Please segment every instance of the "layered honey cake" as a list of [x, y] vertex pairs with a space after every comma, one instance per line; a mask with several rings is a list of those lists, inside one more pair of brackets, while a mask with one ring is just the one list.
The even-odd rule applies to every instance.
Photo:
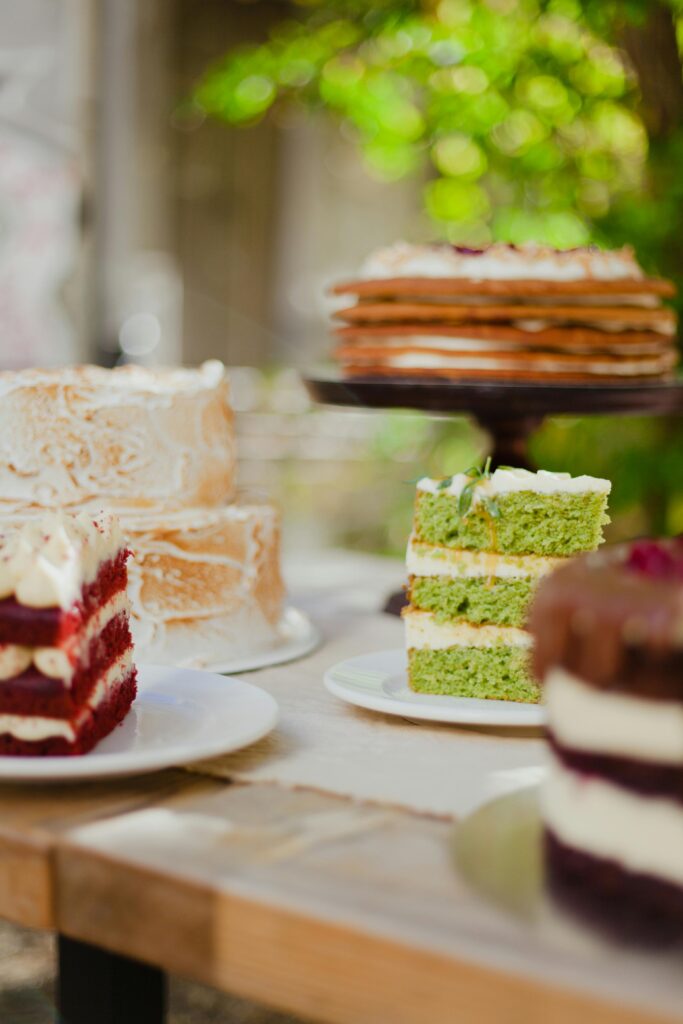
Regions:
[[531, 613], [536, 676], [544, 687], [551, 761], [541, 792], [549, 888], [566, 906], [622, 937], [643, 943], [683, 942], [683, 542], [677, 541], [639, 541], [581, 557], [548, 577], [540, 586]]
[[132, 656], [126, 562], [130, 553], [114, 516], [52, 512], [40, 516], [7, 535], [0, 536], [0, 755], [69, 755], [85, 753], [124, 719], [136, 695], [136, 672]]
[[280, 574], [280, 523], [278, 511], [266, 501], [235, 500], [235, 437], [227, 374], [221, 363], [211, 361], [196, 369], [117, 368], [110, 370], [90, 366], [0, 374], [0, 529], [10, 533], [40, 515], [45, 506], [78, 509], [115, 508], [133, 554], [130, 565], [133, 633], [140, 660], [200, 666], [225, 663], [277, 643], [285, 593]]
[[355, 297], [356, 302], [337, 311], [335, 358], [350, 377], [408, 377], [417, 378], [588, 381], [625, 381], [661, 377], [670, 374], [677, 361], [675, 313], [662, 303], [676, 292], [671, 282], [645, 276], [629, 247], [607, 252], [593, 247], [564, 250], [529, 244], [518, 246], [497, 243], [480, 249], [445, 244], [415, 245], [400, 243], [370, 255], [355, 280], [335, 286], [332, 292], [341, 297]]

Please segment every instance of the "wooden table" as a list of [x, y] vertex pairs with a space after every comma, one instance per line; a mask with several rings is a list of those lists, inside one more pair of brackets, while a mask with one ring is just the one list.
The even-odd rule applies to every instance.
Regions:
[[275, 785], [231, 785], [178, 770], [126, 782], [49, 788], [7, 786], [0, 788], [0, 915], [19, 924], [58, 932], [62, 1024], [156, 1024], [163, 1020], [164, 971], [177, 973], [312, 1019], [343, 1024], [439, 1024], [445, 1022], [488, 1024], [651, 1024], [683, 1020], [681, 972], [658, 960], [555, 943], [552, 936], [490, 906], [464, 883], [452, 864], [453, 824], [386, 807], [365, 805], [315, 792], [286, 790]]

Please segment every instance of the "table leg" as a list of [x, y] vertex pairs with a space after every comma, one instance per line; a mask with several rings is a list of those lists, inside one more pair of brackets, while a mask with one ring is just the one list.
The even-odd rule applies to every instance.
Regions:
[[58, 1024], [152, 1024], [163, 1024], [166, 1017], [166, 981], [164, 973], [159, 969], [88, 944], [59, 935], [58, 940], [58, 957], [59, 969], [57, 990]]

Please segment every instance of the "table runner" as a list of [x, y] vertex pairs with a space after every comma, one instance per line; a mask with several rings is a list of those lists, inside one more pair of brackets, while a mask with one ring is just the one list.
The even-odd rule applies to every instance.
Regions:
[[299, 661], [248, 674], [247, 679], [273, 694], [280, 707], [280, 723], [270, 736], [243, 751], [190, 766], [190, 770], [237, 781], [272, 782], [291, 787], [302, 787], [447, 818], [459, 818], [490, 798], [536, 781], [542, 772], [543, 746], [538, 730], [485, 729], [415, 723], [349, 706], [328, 693], [323, 686], [324, 669], [353, 655], [403, 646], [401, 621], [380, 611], [387, 593], [401, 581], [404, 572], [400, 563], [377, 558], [333, 552], [294, 566], [293, 603], [309, 613], [323, 634], [323, 643], [313, 655]]

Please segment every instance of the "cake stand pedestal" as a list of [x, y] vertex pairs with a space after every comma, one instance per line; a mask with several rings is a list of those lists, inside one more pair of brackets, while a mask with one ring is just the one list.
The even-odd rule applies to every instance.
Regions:
[[683, 415], [683, 379], [621, 384], [555, 384], [494, 381], [451, 381], [402, 378], [369, 379], [344, 379], [337, 375], [321, 373], [305, 377], [304, 382], [310, 394], [317, 402], [341, 406], [382, 409], [401, 408], [441, 415], [469, 415], [491, 438], [492, 465], [511, 465], [534, 469], [528, 448], [529, 439], [548, 415]]

